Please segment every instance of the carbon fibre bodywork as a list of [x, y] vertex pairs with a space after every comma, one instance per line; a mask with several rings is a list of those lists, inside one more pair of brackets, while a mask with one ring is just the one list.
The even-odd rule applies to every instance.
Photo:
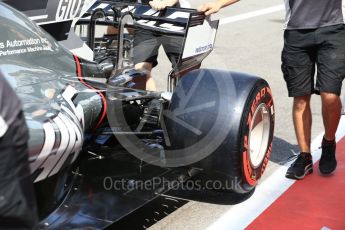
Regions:
[[37, 182], [57, 173], [68, 157], [68, 162], [73, 163], [81, 149], [84, 139], [84, 131], [88, 130], [98, 122], [102, 109], [102, 102], [99, 94], [85, 85], [77, 75], [77, 65], [75, 59], [71, 53], [60, 45], [40, 28], [20, 13], [2, 4], [0, 9], [1, 13], [0, 22], [2, 31], [0, 38], [4, 47], [0, 50], [1, 59], [0, 68], [5, 77], [12, 85], [22, 101], [30, 132], [30, 139], [29, 144], [31, 169]]
[[[155, 177], [174, 179], [180, 175], [178, 170], [153, 166], [142, 162], [117, 147], [105, 150], [100, 147], [93, 152], [111, 155], [111, 160], [96, 155], [96, 162], [86, 149], [85, 140], [97, 137], [101, 126], [107, 126], [105, 94], [107, 87], [104, 74], [98, 64], [81, 59], [71, 53], [32, 20], [43, 17], [39, 15], [31, 15], [31, 19], [9, 6], [0, 2], [0, 70], [9, 82], [21, 99], [30, 134], [29, 145], [31, 171], [35, 186], [41, 222], [40, 228], [61, 229], [62, 225], [66, 229], [86, 227], [97, 228], [103, 228], [125, 216], [155, 198], [166, 189], [160, 185], [149, 191], [133, 191], [129, 193], [126, 189], [117, 190], [111, 189], [105, 190], [103, 184], [104, 177], [121, 178], [133, 177], [150, 180]], [[143, 96], [148, 92], [132, 89], [125, 89], [129, 95]], [[57, 21], [49, 22], [38, 19], [42, 25], [56, 24]], [[122, 89], [117, 89], [117, 94], [126, 99], [126, 94], [121, 95]], [[32, 11], [21, 10], [29, 16]], [[180, 172], [186, 173], [184, 169]]]
[[71, 27], [78, 19], [96, 0], [67, 0], [69, 1], [61, 0], [32, 0], [28, 1], [14, 0], [3, 0], [3, 2], [24, 13], [31, 20], [42, 27], [49, 33], [55, 37], [58, 41], [66, 39], [69, 31]]

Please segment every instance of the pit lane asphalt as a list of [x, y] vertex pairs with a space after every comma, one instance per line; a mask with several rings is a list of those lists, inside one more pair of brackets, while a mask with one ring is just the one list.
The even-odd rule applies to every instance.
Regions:
[[[220, 25], [217, 35], [214, 51], [206, 59], [203, 64], [203, 68], [217, 68], [250, 73], [257, 75], [267, 80], [271, 87], [273, 92], [275, 107], [275, 119], [276, 119], [272, 153], [270, 162], [262, 179], [262, 181], [277, 170], [279, 162], [283, 162], [295, 152], [298, 152], [297, 144], [293, 128], [291, 111], [292, 99], [287, 97], [287, 91], [280, 67], [281, 62], [280, 57], [283, 44], [283, 30], [285, 13], [283, 9], [275, 12], [230, 23]], [[164, 229], [205, 229], [217, 220], [223, 214], [232, 208], [232, 205], [218, 205], [191, 201], [156, 224], [149, 228], [153, 230]], [[229, 7], [222, 9], [215, 17], [222, 21], [226, 18], [275, 6], [282, 5], [283, 0], [268, 0], [264, 1], [252, 0], [243, 0]], [[166, 90], [166, 77], [171, 64], [165, 57], [164, 52], [160, 52], [159, 64], [153, 72], [153, 76], [158, 84], [158, 90]], [[320, 96], [313, 96], [311, 104], [312, 108], [313, 120], [312, 139], [316, 138], [323, 131], [321, 112]], [[196, 0], [191, 3], [193, 8], [206, 1], [202, 0]]]

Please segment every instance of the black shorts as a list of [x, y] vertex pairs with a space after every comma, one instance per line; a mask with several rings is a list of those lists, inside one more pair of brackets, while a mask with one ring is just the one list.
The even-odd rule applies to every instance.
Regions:
[[177, 63], [179, 58], [182, 51], [183, 37], [160, 35], [148, 30], [138, 29], [134, 35], [134, 39], [133, 58], [134, 64], [145, 62], [151, 63], [154, 68], [158, 63], [157, 59], [158, 55], [158, 51], [161, 45], [162, 45], [164, 49], [166, 54], [171, 62], [173, 66]]
[[[333, 93], [337, 95], [341, 93], [342, 82], [345, 77], [345, 25], [341, 24], [314, 29], [292, 30], [285, 30], [284, 35], [284, 47], [282, 53], [282, 71], [287, 85], [289, 96], [292, 97], [309, 95], [322, 92]], [[315, 70], [317, 70], [316, 85], [314, 80]]]

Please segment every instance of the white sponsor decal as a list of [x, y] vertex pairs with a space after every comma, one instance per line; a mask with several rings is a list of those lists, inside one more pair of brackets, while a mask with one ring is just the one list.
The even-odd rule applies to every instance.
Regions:
[[68, 19], [74, 19], [80, 11], [81, 9], [82, 4], [82, 0], [60, 0], [56, 14], [56, 20], [58, 21], [62, 21]]
[[17, 40], [12, 40], [0, 41], [0, 57], [5, 56], [20, 54], [30, 53], [42, 51], [51, 50], [51, 43], [45, 38], [27, 38], [29, 39]]
[[54, 118], [43, 124], [43, 129], [45, 136], [45, 141], [42, 149], [36, 160], [31, 165], [31, 172], [34, 172], [38, 169], [43, 169], [34, 181], [37, 182], [56, 174], [61, 168], [69, 156], [73, 154], [72, 162], [76, 159], [82, 147], [83, 140], [84, 120], [84, 115], [83, 108], [79, 105], [75, 106], [72, 101], [73, 97], [77, 94], [77, 90], [71, 86], [68, 86], [62, 94], [62, 96], [69, 106], [69, 107], [62, 105], [61, 106], [62, 111]]
[[7, 132], [8, 128], [8, 126], [2, 117], [0, 115], [0, 138]]

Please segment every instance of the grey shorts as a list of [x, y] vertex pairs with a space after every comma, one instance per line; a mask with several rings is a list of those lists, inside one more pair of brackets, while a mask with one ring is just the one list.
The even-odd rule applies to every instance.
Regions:
[[148, 30], [139, 29], [135, 32], [134, 39], [133, 58], [134, 64], [139, 64], [137, 63], [146, 62], [151, 63], [154, 68], [158, 63], [157, 59], [158, 55], [158, 51], [161, 45], [164, 47], [165, 52], [172, 64], [174, 66], [178, 61], [182, 51], [183, 37], [160, 35]]
[[[316, 29], [290, 30], [286, 30], [284, 33], [284, 47], [282, 53], [282, 71], [287, 85], [289, 96], [292, 97], [309, 95], [322, 92], [333, 93], [339, 95], [341, 92], [342, 82], [345, 77], [345, 25], [341, 24], [339, 25], [329, 26]], [[317, 69], [316, 84], [314, 78]]]

